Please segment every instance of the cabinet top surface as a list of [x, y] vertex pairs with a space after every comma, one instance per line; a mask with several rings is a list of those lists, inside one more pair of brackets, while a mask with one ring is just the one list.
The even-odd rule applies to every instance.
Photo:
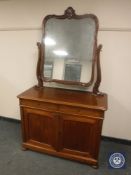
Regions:
[[39, 88], [35, 86], [25, 91], [19, 95], [18, 94], [18, 98], [22, 99], [39, 101], [43, 102], [47, 102], [59, 104], [63, 104], [72, 106], [76, 106], [88, 108], [103, 110], [107, 110], [107, 96], [106, 94], [100, 95], [95, 95], [89, 92], [77, 91], [61, 89], [48, 87]]

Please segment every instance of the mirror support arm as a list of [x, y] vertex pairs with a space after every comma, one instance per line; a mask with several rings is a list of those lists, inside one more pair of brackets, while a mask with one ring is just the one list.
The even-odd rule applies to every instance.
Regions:
[[97, 49], [96, 55], [97, 53], [96, 57], [97, 57], [96, 61], [97, 75], [96, 81], [93, 88], [93, 93], [96, 94], [102, 94], [99, 92], [99, 88], [101, 81], [101, 72], [100, 59], [100, 52], [102, 48], [102, 45], [100, 44]]
[[42, 68], [41, 65], [42, 67], [41, 61], [42, 63], [42, 47], [40, 42], [37, 42], [38, 52], [38, 58], [37, 67], [36, 74], [38, 82], [38, 87], [43, 87], [43, 82], [42, 73], [41, 72]]

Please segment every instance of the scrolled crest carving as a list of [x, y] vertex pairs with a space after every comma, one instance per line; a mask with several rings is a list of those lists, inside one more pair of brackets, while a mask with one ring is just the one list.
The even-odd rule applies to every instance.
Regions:
[[64, 15], [67, 16], [68, 20], [69, 19], [76, 15], [75, 12], [75, 11], [72, 7], [68, 7], [65, 11]]

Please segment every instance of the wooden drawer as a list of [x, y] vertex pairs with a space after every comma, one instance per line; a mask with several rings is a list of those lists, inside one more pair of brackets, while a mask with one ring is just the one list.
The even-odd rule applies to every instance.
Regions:
[[67, 105], [55, 104], [48, 102], [44, 102], [32, 100], [28, 100], [22, 99], [20, 101], [20, 105], [22, 106], [38, 109], [50, 111], [63, 113], [67, 114], [71, 114], [75, 115], [93, 117], [99, 118], [103, 118], [104, 114], [104, 112], [100, 110], [96, 110], [92, 109], [79, 107], [71, 106]]
[[54, 111], [58, 111], [59, 107], [59, 105], [47, 102], [36, 101], [34, 100], [29, 100], [21, 99], [20, 101], [20, 105], [23, 106], [32, 108], [45, 110]]
[[91, 109], [84, 108], [80, 107], [68, 106], [64, 105], [60, 105], [59, 108], [59, 112], [60, 112], [68, 114], [79, 115], [80, 116], [85, 115], [90, 116], [103, 118], [104, 114], [103, 111]]

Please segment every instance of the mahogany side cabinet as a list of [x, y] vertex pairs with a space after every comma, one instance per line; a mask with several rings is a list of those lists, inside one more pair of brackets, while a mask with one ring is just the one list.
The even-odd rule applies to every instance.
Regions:
[[47, 87], [40, 88], [36, 86], [34, 86], [18, 96], [20, 103], [21, 114], [22, 128], [23, 141], [22, 146], [24, 150], [28, 149], [37, 151], [60, 157], [66, 158], [71, 160], [75, 160], [80, 162], [88, 164], [96, 168], [98, 167], [98, 159], [99, 151], [101, 136], [102, 125], [104, 117], [104, 111], [107, 110], [107, 94], [99, 95], [95, 95], [89, 92], [77, 91], [62, 89]]

